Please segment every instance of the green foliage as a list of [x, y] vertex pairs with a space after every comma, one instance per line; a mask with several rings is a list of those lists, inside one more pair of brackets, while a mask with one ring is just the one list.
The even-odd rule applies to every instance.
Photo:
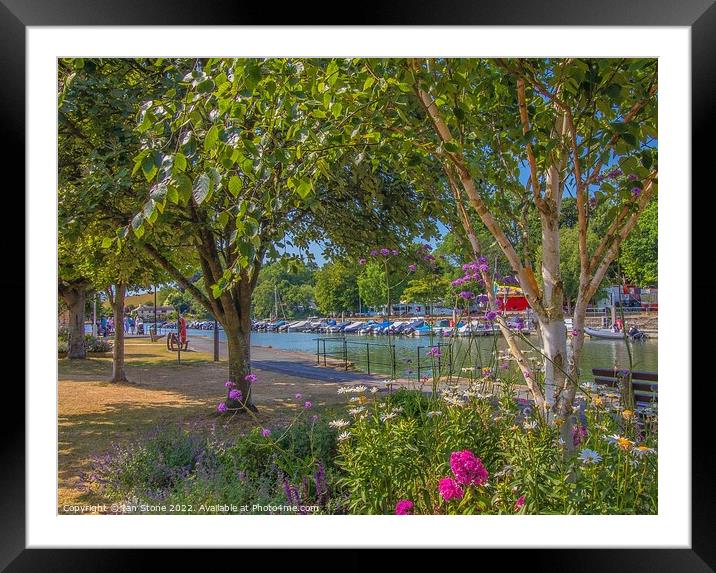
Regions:
[[294, 318], [308, 315], [313, 305], [314, 295], [314, 276], [316, 269], [314, 264], [307, 264], [299, 259], [274, 263], [263, 268], [259, 275], [258, 282], [252, 297], [252, 315], [258, 317], [266, 317], [275, 315], [278, 302], [278, 317]]
[[294, 513], [282, 509], [269, 511], [252, 506], [275, 506], [294, 505], [314, 506], [320, 513], [339, 513], [343, 511], [342, 498], [335, 485], [336, 432], [324, 422], [300, 416], [289, 425], [273, 428], [271, 439], [264, 438], [258, 428], [229, 442], [222, 442], [204, 434], [175, 427], [164, 428], [145, 438], [127, 446], [118, 446], [93, 463], [93, 469], [83, 477], [84, 485], [116, 501], [132, 499], [139, 504], [157, 504], [185, 506], [177, 511], [189, 513], [221, 513], [216, 504], [237, 505], [236, 513]]
[[[633, 413], [607, 408], [591, 400], [587, 408], [587, 436], [583, 436], [577, 454], [585, 447], [598, 452], [603, 460], [596, 464], [585, 463], [576, 456], [565, 458], [558, 427], [545, 424], [529, 410], [522, 412], [508, 392], [496, 397], [471, 390], [443, 393], [441, 397], [431, 397], [415, 391], [401, 390], [384, 400], [376, 400], [354, 416], [347, 437], [339, 443], [338, 464], [344, 472], [338, 483], [350, 494], [348, 505], [351, 513], [393, 514], [397, 500], [408, 499], [414, 503], [414, 512], [421, 514], [520, 513], [541, 514], [655, 514], [657, 489], [656, 436], [653, 418], [642, 430], [637, 427]], [[463, 485], [464, 497], [458, 500], [443, 500], [437, 484], [443, 477], [454, 477], [450, 465], [451, 453], [469, 449], [482, 461], [490, 477], [485, 485]], [[605, 439], [610, 436], [622, 436], [624, 448]], [[525, 500], [524, 508], [514, 505], [523, 495]]]
[[365, 266], [358, 277], [357, 282], [359, 293], [363, 305], [374, 308], [383, 309], [387, 303], [388, 289], [386, 285], [386, 272], [382, 262], [372, 260], [367, 262]]
[[357, 270], [355, 266], [339, 260], [335, 260], [328, 263], [316, 272], [315, 297], [319, 311], [323, 314], [357, 311], [358, 307], [358, 297]]
[[632, 232], [622, 246], [619, 261], [621, 269], [629, 283], [641, 286], [658, 286], [658, 203], [655, 198], [647, 206]]

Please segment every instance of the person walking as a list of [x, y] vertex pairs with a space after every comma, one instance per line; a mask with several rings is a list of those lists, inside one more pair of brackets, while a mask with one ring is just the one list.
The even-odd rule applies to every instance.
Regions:
[[102, 336], [106, 338], [108, 335], [108, 322], [106, 317], [102, 316], [100, 321], [101, 327]]
[[135, 334], [135, 322], [134, 320], [130, 315], [128, 319], [129, 331], [132, 335]]

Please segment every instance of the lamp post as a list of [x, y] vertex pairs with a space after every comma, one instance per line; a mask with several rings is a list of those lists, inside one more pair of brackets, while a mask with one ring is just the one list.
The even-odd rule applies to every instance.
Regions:
[[153, 325], [154, 332], [155, 337], [157, 333], [157, 292], [156, 283], [154, 286], [154, 327]]

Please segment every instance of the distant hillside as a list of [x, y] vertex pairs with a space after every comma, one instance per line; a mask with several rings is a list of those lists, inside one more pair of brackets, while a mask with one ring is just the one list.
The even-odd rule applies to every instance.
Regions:
[[[154, 303], [154, 292], [144, 294], [136, 295], [132, 295], [126, 296], [125, 301], [125, 307], [136, 307], [141, 304]], [[109, 310], [111, 308], [109, 302], [105, 300], [102, 305]], [[158, 305], [162, 302], [158, 300]]]

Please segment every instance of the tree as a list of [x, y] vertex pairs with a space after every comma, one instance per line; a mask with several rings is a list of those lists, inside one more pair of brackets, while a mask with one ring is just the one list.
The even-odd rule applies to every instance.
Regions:
[[313, 289], [315, 265], [298, 259], [287, 259], [267, 265], [261, 270], [258, 282], [252, 296], [252, 315], [260, 317], [272, 316], [290, 318], [306, 314], [313, 301]]
[[137, 71], [135, 60], [95, 60], [73, 59], [59, 62], [58, 127], [59, 138], [58, 145], [59, 180], [58, 193], [58, 254], [60, 291], [67, 297], [70, 292], [74, 304], [78, 305], [84, 294], [77, 289], [69, 291], [67, 285], [83, 285], [84, 290], [106, 290], [113, 309], [115, 325], [112, 382], [125, 381], [123, 315], [126, 286], [147, 284], [159, 278], [156, 270], [138, 248], [136, 242], [127, 240], [125, 250], [110, 249], [117, 227], [130, 220], [137, 205], [131, 189], [137, 182], [130, 172], [131, 157], [139, 150], [138, 138], [134, 135], [132, 119], [138, 108], [140, 98], [150, 94], [159, 80], [149, 80]]
[[622, 245], [619, 260], [619, 265], [627, 280], [632, 283], [641, 286], [658, 286], [658, 203], [656, 197], [645, 207], [643, 214], [632, 232]]
[[[229, 407], [253, 407], [250, 384], [245, 380], [250, 368], [250, 317], [251, 299], [265, 259], [278, 259], [285, 239], [301, 246], [313, 238], [345, 239], [350, 233], [367, 235], [366, 223], [353, 229], [345, 223], [355, 221], [356, 214], [345, 205], [352, 196], [345, 182], [361, 186], [361, 177], [351, 179], [360, 163], [355, 144], [338, 142], [330, 128], [350, 129], [342, 116], [342, 104], [332, 102], [337, 78], [334, 61], [312, 60], [199, 59], [154, 61], [152, 70], [168, 83], [166, 92], [143, 102], [137, 128], [143, 135], [145, 148], [134, 157], [134, 172], [144, 173], [149, 189], [144, 192], [144, 206], [120, 232], [120, 241], [130, 234], [144, 239], [144, 250], [178, 283], [185, 287], [223, 325], [228, 341], [229, 376], [244, 396], [243, 403], [228, 401]], [[382, 188], [404, 196], [394, 205], [410, 205], [408, 193], [383, 176], [370, 195], [360, 194], [354, 200], [362, 207], [371, 208]], [[169, 259], [178, 248], [201, 268], [205, 284], [204, 291], [189, 283], [186, 266]], [[390, 215], [395, 206], [387, 203], [378, 211]], [[377, 174], [370, 172], [363, 180], [376, 182]], [[394, 215], [385, 219], [388, 229]]]
[[[476, 261], [484, 256], [472, 219], [476, 215], [503, 251], [538, 320], [545, 360], [544, 389], [538, 384], [505, 321], [496, 319], [538, 406], [552, 420], [561, 420], [567, 448], [571, 443], [572, 406], [579, 376], [578, 367], [583, 343], [586, 306], [655, 190], [657, 181], [656, 120], [656, 60], [537, 59], [533, 60], [417, 59], [409, 60], [350, 60], [337, 68], [353, 82], [343, 108], [349, 113], [361, 111], [365, 131], [381, 130], [378, 136], [385, 154], [404, 166], [400, 172], [412, 179], [420, 178], [420, 166], [430, 165], [422, 172], [442, 202], [448, 190]], [[560, 274], [559, 226], [562, 201], [567, 185], [572, 188], [576, 201], [580, 273], [574, 317], [575, 328], [569, 351], [563, 319], [563, 286]], [[588, 249], [590, 197], [600, 202], [607, 197], [616, 204], [610, 224], [593, 252]], [[496, 307], [486, 263], [480, 263], [479, 279], [484, 283], [492, 310]], [[542, 246], [541, 287], [537, 281], [533, 264], [535, 243]], [[444, 186], [435, 181], [435, 164], [442, 167]], [[538, 237], [531, 237], [531, 219], [537, 222]]]
[[359, 304], [359, 293], [355, 266], [341, 260], [332, 260], [316, 272], [315, 297], [319, 311], [323, 314], [357, 311]]

